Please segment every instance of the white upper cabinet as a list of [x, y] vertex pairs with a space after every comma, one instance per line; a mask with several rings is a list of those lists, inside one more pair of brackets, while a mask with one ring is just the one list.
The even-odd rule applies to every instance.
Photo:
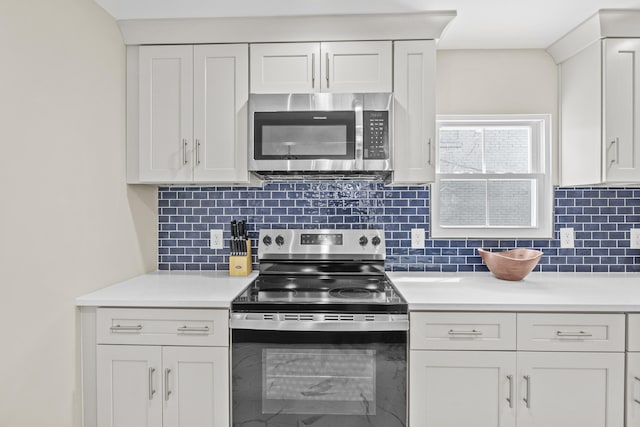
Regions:
[[432, 39], [419, 41], [403, 41], [395, 42], [394, 57], [394, 152], [393, 156], [394, 168], [393, 183], [401, 185], [432, 182], [435, 178], [435, 82], [436, 75], [435, 43]]
[[246, 182], [248, 178], [247, 142], [248, 114], [248, 54], [247, 45], [196, 45], [194, 49], [194, 150], [194, 182]]
[[321, 68], [322, 72], [321, 87], [322, 92], [333, 92], [337, 93], [346, 92], [364, 93], [371, 92], [392, 92], [392, 41], [376, 41], [374, 42], [329, 42], [321, 44]]
[[251, 93], [308, 93], [320, 91], [320, 43], [277, 43], [275, 44], [252, 44], [250, 48], [251, 62]]
[[560, 184], [566, 186], [577, 185], [610, 184], [619, 185], [640, 183], [640, 84], [640, 59], [640, 12], [631, 10], [601, 10], [586, 21], [549, 47], [548, 51], [559, 65], [560, 111]]
[[161, 181], [190, 181], [192, 177], [191, 161], [193, 125], [192, 121], [193, 95], [193, 63], [191, 46], [150, 46], [140, 48], [139, 63], [139, 161], [140, 180], [148, 182]]
[[604, 150], [603, 156], [604, 164], [604, 173], [607, 182], [640, 182], [640, 51], [640, 39], [608, 39], [603, 41], [604, 61]]
[[325, 92], [392, 92], [392, 41], [361, 42], [293, 43], [251, 44], [251, 76], [250, 85], [252, 93], [302, 93]]
[[199, 45], [145, 46], [128, 48], [128, 183], [246, 183], [250, 180], [247, 168], [248, 44], [229, 45]]
[[640, 39], [605, 39], [592, 44], [560, 64], [561, 131], [560, 162], [561, 185], [620, 184], [640, 182], [640, 136], [638, 132], [640, 124], [640, 64], [638, 59], [640, 52]]

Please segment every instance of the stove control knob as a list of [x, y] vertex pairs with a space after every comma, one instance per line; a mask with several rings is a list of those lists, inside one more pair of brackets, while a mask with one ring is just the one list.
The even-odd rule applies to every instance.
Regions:
[[371, 242], [374, 246], [378, 246], [381, 242], [381, 241], [380, 237], [376, 236], [372, 238]]
[[367, 237], [363, 236], [361, 236], [359, 240], [359, 244], [364, 247], [365, 246], [367, 245], [368, 241]]
[[278, 246], [282, 246], [284, 243], [284, 238], [280, 235], [278, 235], [275, 240], [275, 241]]
[[267, 246], [271, 245], [272, 244], [272, 240], [271, 236], [267, 235], [263, 238], [262, 242]]

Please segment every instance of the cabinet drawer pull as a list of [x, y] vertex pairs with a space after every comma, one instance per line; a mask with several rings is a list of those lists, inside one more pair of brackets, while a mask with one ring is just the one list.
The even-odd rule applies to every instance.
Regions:
[[164, 380], [165, 394], [164, 399], [165, 397], [165, 401], [168, 401], [171, 394], [169, 383], [169, 376], [171, 372], [171, 369], [166, 368], [164, 374]]
[[193, 332], [206, 333], [210, 330], [208, 326], [200, 327], [194, 327], [186, 326], [179, 327], [177, 329], [178, 332]]
[[432, 140], [430, 137], [428, 140], [428, 165], [430, 166], [432, 163]]
[[110, 329], [113, 332], [138, 331], [139, 331], [143, 329], [143, 325], [122, 325], [116, 324], [118, 325], [111, 326]]
[[150, 367], [149, 369], [148, 376], [148, 386], [149, 390], [148, 391], [149, 395], [148, 400], [152, 400], [154, 395], [156, 391], [153, 384], [153, 376], [155, 372], [155, 368]]
[[556, 331], [556, 336], [561, 337], [591, 337], [594, 336], [590, 333], [583, 331], [573, 332], [569, 332], [559, 331], [560, 330]]
[[483, 335], [483, 331], [474, 329], [470, 330], [462, 331], [458, 331], [451, 329], [448, 332], [449, 335], [454, 336], [479, 336]]
[[529, 375], [528, 375], [523, 376], [523, 377], [526, 383], [526, 394], [523, 400], [526, 403], [526, 407], [529, 408], [531, 407], [531, 387], [530, 389], [531, 384], [531, 380]]
[[[640, 404], [640, 400], [638, 400], [638, 399], [634, 397], [633, 400], [635, 403]], [[640, 382], [640, 378], [636, 376], [634, 376], [634, 380], [638, 382]]]
[[506, 400], [509, 404], [509, 408], [513, 408], [513, 376], [511, 375], [507, 375], [507, 377], [509, 385], [509, 394]]
[[200, 148], [201, 144], [199, 140], [200, 139], [196, 139], [196, 165], [200, 165], [201, 161], [200, 160]]

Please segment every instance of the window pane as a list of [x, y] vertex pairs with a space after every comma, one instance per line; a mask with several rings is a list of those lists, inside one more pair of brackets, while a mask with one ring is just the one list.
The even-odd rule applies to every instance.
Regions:
[[460, 180], [442, 180], [440, 187], [440, 224], [443, 226], [486, 226], [486, 181], [482, 180], [478, 181]]
[[530, 150], [531, 132], [530, 127], [520, 127], [512, 126], [510, 127], [488, 127], [484, 129], [484, 138], [486, 162], [486, 173], [530, 173]]
[[489, 226], [512, 226], [529, 227], [533, 226], [532, 219], [532, 194], [535, 188], [533, 180], [492, 180], [488, 182]]
[[441, 127], [439, 133], [439, 171], [442, 173], [482, 173], [482, 128], [469, 128]]

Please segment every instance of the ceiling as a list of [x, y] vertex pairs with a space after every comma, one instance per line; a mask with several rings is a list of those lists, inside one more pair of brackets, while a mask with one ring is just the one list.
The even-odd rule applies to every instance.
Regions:
[[600, 9], [640, 9], [640, 0], [94, 0], [118, 20], [134, 19], [212, 17], [278, 16], [291, 15], [318, 15], [421, 12], [444, 10], [456, 10], [458, 15], [444, 31], [438, 49], [493, 49], [516, 48], [545, 48]]

